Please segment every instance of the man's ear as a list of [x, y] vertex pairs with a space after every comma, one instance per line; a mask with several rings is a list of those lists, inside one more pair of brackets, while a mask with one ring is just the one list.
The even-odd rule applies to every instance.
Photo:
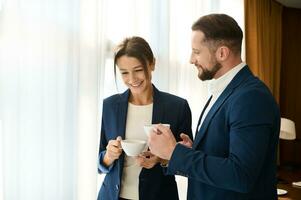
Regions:
[[217, 49], [216, 54], [216, 58], [218, 62], [222, 62], [228, 59], [228, 58], [230, 54], [230, 49], [226, 46], [221, 46]]

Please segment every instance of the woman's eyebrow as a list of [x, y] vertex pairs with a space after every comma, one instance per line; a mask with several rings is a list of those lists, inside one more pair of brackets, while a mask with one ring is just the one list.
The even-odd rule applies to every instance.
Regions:
[[[140, 64], [134, 67], [133, 68], [133, 69], [142, 68], [143, 68], [143, 65]], [[126, 71], [128, 69], [119, 68], [120, 71]]]

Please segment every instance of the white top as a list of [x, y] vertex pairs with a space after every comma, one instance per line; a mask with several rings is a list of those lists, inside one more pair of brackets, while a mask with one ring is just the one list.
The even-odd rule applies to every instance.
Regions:
[[200, 128], [205, 118], [213, 105], [221, 94], [229, 84], [235, 76], [246, 64], [247, 63], [242, 62], [230, 70], [222, 76], [217, 79], [213, 79], [208, 81], [208, 100], [212, 94], [212, 98], [202, 117], [201, 122], [198, 128]]
[[[153, 104], [145, 105], [136, 105], [129, 103], [128, 106], [127, 117], [126, 124], [125, 139], [137, 139], [147, 141], [147, 135], [144, 133], [143, 126], [147, 125], [152, 123], [152, 116]], [[139, 175], [142, 168], [137, 165], [135, 161], [134, 157], [125, 156], [123, 171], [121, 182], [121, 186], [120, 197], [127, 199], [138, 200], [139, 198], [138, 186], [139, 182]]]

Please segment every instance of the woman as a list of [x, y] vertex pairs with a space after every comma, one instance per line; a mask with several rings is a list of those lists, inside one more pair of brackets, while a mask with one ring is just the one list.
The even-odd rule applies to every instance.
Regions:
[[187, 101], [179, 97], [159, 91], [151, 82], [152, 72], [155, 68], [155, 59], [149, 45], [143, 38], [137, 37], [132, 37], [124, 40], [118, 47], [114, 60], [114, 70], [116, 79], [116, 65], [117, 65], [123, 81], [129, 89], [122, 94], [116, 94], [104, 100], [103, 104], [103, 108], [99, 157], [99, 173], [105, 173], [106, 176], [99, 192], [98, 200], [136, 199], [145, 200], [149, 199], [158, 200], [178, 200], [178, 195], [177, 188], [174, 176], [165, 176], [161, 164], [165, 161], [153, 155], [148, 151], [137, 157], [129, 157], [124, 154], [121, 148], [120, 139], [141, 139], [147, 141], [147, 137], [143, 129], [143, 125], [162, 123], [170, 124], [171, 129], [178, 141], [181, 139], [180, 133], [188, 133], [192, 139], [191, 122], [191, 112]]

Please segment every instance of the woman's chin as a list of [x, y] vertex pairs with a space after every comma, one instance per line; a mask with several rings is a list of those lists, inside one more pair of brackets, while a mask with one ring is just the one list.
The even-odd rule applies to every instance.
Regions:
[[131, 87], [130, 89], [133, 94], [139, 94], [143, 92], [143, 87], [139, 86], [140, 87]]
[[145, 92], [150, 90], [151, 92], [152, 88], [152, 84], [148, 85], [142, 84], [140, 86], [136, 87], [131, 86], [130, 88], [131, 92], [131, 93], [139, 95], [142, 94], [146, 93]]

